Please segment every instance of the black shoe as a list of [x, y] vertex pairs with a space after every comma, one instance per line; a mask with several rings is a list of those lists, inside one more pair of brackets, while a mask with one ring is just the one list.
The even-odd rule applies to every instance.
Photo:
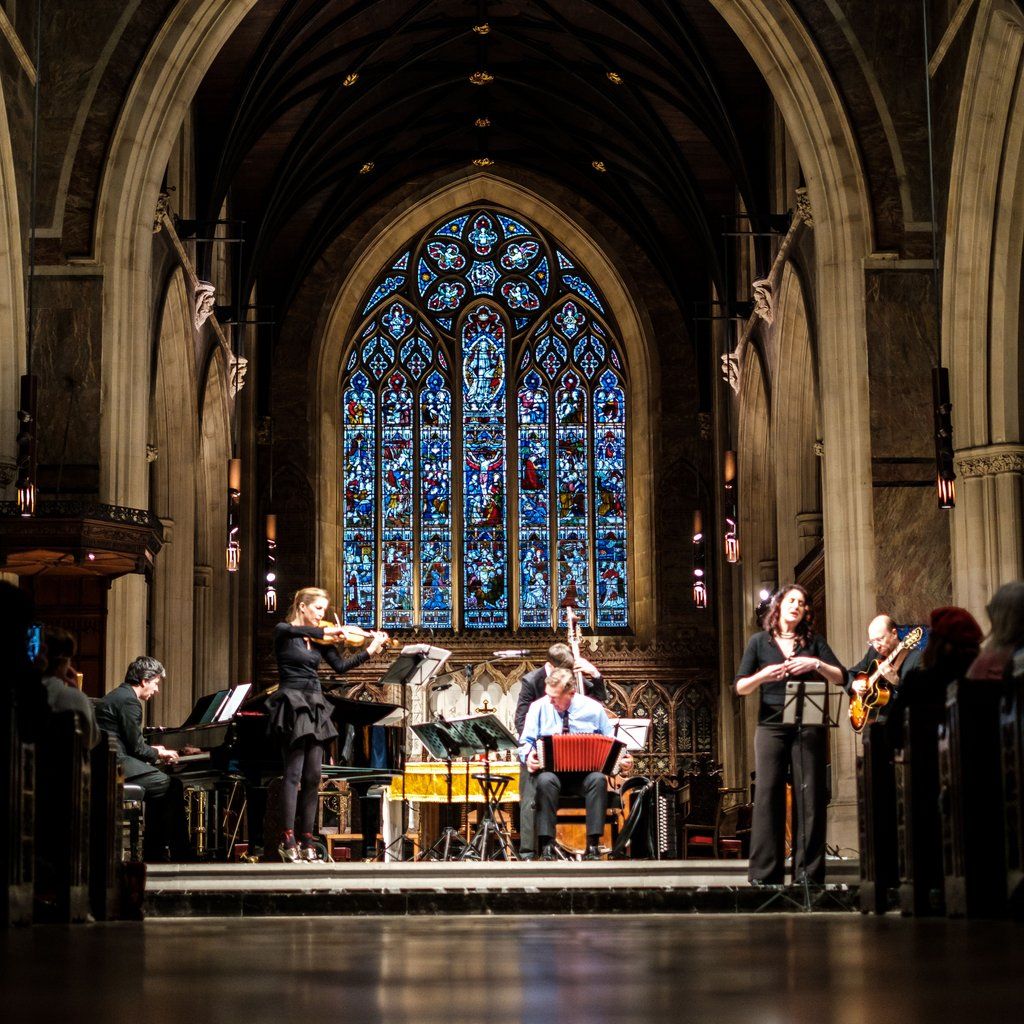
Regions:
[[588, 844], [583, 856], [583, 860], [588, 861], [598, 861], [602, 859], [602, 855], [599, 845]]
[[541, 851], [539, 859], [543, 861], [554, 861], [558, 860], [558, 856], [553, 845], [546, 845]]

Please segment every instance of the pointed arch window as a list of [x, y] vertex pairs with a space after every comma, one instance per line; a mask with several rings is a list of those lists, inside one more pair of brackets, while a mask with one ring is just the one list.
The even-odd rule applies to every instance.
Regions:
[[341, 391], [342, 583], [348, 620], [366, 626], [468, 630], [553, 629], [564, 617], [560, 610], [571, 603], [584, 623], [603, 631], [629, 628], [627, 489], [628, 471], [627, 368], [612, 318], [585, 270], [561, 245], [516, 215], [490, 208], [472, 208], [450, 216], [401, 251], [369, 290], [345, 360]]

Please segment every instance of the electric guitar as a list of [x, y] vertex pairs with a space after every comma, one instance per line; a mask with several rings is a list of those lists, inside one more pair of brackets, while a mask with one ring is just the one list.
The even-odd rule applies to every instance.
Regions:
[[888, 705], [892, 696], [892, 687], [882, 674], [882, 669], [890, 667], [902, 651], [916, 648], [922, 639], [922, 628], [916, 627], [905, 636], [891, 653], [882, 661], [874, 661], [868, 671], [857, 673], [854, 681], [866, 680], [867, 687], [862, 694], [854, 694], [851, 698], [849, 706], [849, 716], [851, 725], [855, 732], [860, 732], [869, 724], [875, 721], [882, 709]]

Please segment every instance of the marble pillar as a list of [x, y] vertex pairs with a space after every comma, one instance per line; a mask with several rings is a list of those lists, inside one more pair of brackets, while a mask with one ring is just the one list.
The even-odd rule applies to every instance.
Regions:
[[193, 700], [199, 696], [213, 690], [216, 681], [210, 668], [211, 650], [215, 640], [213, 634], [213, 568], [208, 565], [194, 565], [193, 587], [193, 679], [192, 692]]

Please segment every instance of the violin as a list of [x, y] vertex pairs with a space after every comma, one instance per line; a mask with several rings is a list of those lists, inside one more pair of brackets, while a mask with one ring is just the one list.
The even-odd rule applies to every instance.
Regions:
[[[368, 645], [375, 638], [376, 634], [361, 627], [350, 624], [343, 624], [338, 621], [333, 622], [325, 619], [320, 621], [319, 626], [323, 628], [340, 628], [341, 632], [331, 636], [326, 636], [321, 639], [313, 639], [313, 643], [326, 646], [343, 646], [356, 648]], [[385, 633], [386, 640], [383, 649], [398, 646], [398, 641], [391, 638]]]

